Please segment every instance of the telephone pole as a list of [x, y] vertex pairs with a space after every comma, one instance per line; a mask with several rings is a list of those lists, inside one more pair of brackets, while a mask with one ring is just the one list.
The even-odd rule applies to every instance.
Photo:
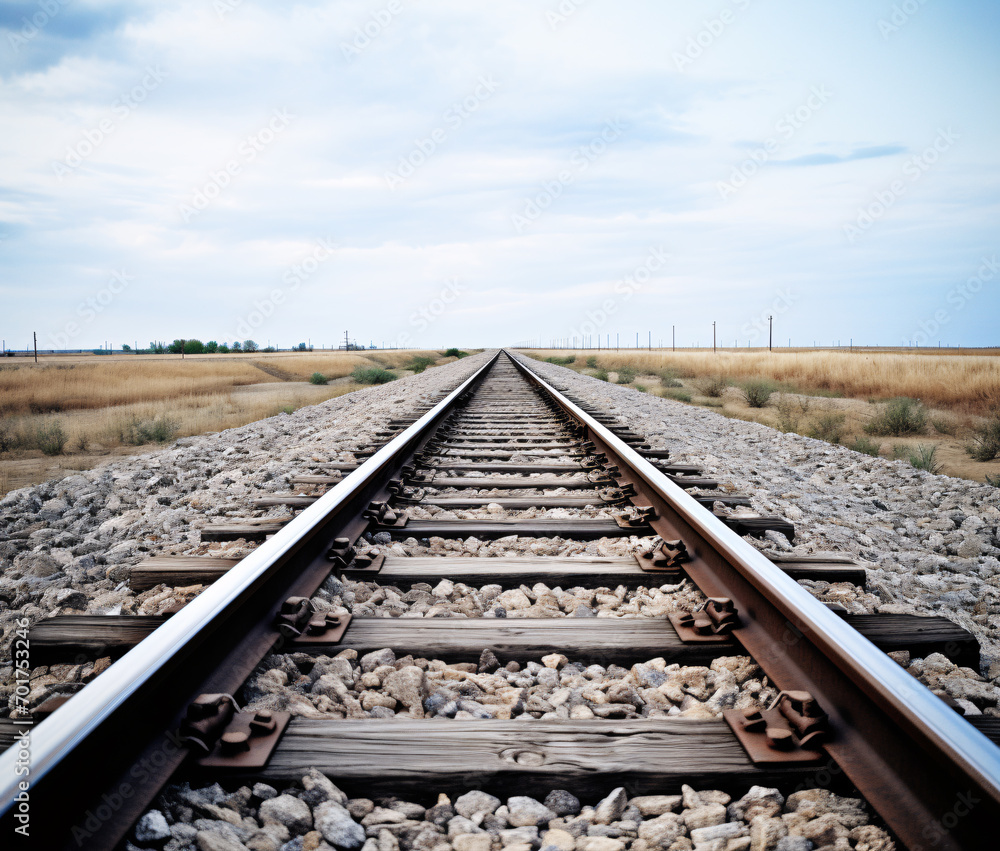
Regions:
[[34, 348], [34, 361], [37, 365], [38, 360], [37, 347], [37, 332], [33, 332]]
[[713, 353], [717, 352], [716, 351], [716, 323], [717, 322], [713, 321]]
[[769, 351], [773, 350], [772, 346], [773, 336], [773, 316], [770, 314], [768, 318], [769, 322]]

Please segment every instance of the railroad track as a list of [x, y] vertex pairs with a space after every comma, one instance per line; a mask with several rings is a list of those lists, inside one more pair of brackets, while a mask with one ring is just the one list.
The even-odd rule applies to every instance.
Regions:
[[[428, 789], [454, 796], [470, 790], [541, 797], [556, 788], [596, 801], [670, 793], [695, 785], [735, 799], [751, 788], [857, 790], [904, 847], [980, 848], [1000, 823], [1000, 756], [990, 718], [974, 726], [906, 673], [886, 652], [937, 653], [976, 668], [979, 647], [972, 636], [942, 618], [846, 615], [815, 601], [796, 579], [864, 582], [864, 570], [849, 559], [767, 558], [741, 536], [796, 533], [784, 518], [755, 516], [746, 497], [730, 492], [601, 411], [586, 410], [507, 352], [496, 352], [482, 369], [431, 406], [392, 422], [379, 444], [357, 450], [362, 460], [302, 471], [293, 494], [263, 496], [255, 507], [296, 511], [294, 519], [254, 518], [203, 528], [203, 541], [259, 540], [259, 547], [239, 562], [202, 557], [153, 558], [131, 569], [133, 588], [203, 584], [207, 589], [170, 617], [61, 616], [40, 621], [28, 633], [35, 665], [111, 656], [115, 664], [64, 704], [38, 707], [31, 736], [31, 847], [116, 848], [168, 782], [287, 785], [313, 766], [355, 795], [427, 797]], [[459, 583], [482, 590], [482, 606], [470, 618], [438, 617], [433, 601]], [[17, 745], [0, 755], [5, 829], [17, 826]], [[727, 825], [725, 808], [712, 833], [691, 834], [699, 848], [749, 847], [748, 833]], [[717, 670], [720, 688], [676, 679]], [[593, 617], [603, 598], [628, 617]], [[374, 617], [380, 604], [395, 605], [394, 617]], [[11, 742], [19, 727], [8, 720], [0, 732]], [[718, 805], [687, 790], [685, 803]], [[760, 667], [758, 680], [732, 675]]]

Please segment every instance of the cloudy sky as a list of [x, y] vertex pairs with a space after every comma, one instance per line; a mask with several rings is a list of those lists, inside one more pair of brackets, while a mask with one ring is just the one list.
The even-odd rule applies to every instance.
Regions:
[[37, 330], [40, 347], [74, 348], [184, 338], [335, 345], [347, 329], [360, 343], [485, 346], [589, 336], [655, 343], [710, 344], [714, 320], [720, 343], [765, 343], [768, 314], [781, 344], [997, 344], [1000, 312], [1000, 109], [1000, 5], [986, 0], [837, 0], [719, 0], [679, 3], [580, 0], [486, 3], [453, 0], [109, 2], [39, 0], [0, 4], [0, 274], [2, 335], [8, 347], [24, 348]]

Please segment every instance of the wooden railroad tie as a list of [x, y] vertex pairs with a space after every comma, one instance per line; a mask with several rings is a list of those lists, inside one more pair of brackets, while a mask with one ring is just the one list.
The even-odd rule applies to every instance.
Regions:
[[[483, 648], [492, 648], [500, 658], [529, 661], [557, 648], [571, 658], [598, 658], [604, 663], [630, 664], [658, 656], [685, 664], [706, 664], [717, 656], [743, 653], [741, 646], [731, 639], [713, 644], [684, 644], [666, 618], [552, 618], [544, 619], [444, 618], [420, 619], [354, 618], [334, 652], [352, 647], [360, 654], [388, 646], [421, 657], [474, 662]], [[29, 633], [34, 664], [53, 664], [81, 657], [120, 656], [152, 632], [165, 618], [161, 616], [126, 616], [64, 615], [42, 620]], [[975, 636], [945, 618], [889, 614], [842, 616], [845, 621], [883, 651], [909, 650], [916, 658], [939, 652], [958, 664], [979, 669], [979, 646]], [[321, 645], [311, 645], [310, 649], [319, 653]]]
[[[634, 558], [525, 557], [486, 559], [475, 557], [415, 558], [388, 556], [377, 574], [362, 570], [345, 570], [346, 578], [372, 580], [387, 585], [407, 586], [420, 582], [435, 584], [442, 579], [474, 585], [498, 584], [507, 588], [540, 582], [565, 588], [596, 583], [608, 587], [623, 585], [630, 587], [658, 585], [680, 581], [684, 577], [681, 572], [659, 574], [642, 571]], [[176, 587], [197, 584], [210, 584], [238, 563], [238, 560], [201, 556], [163, 556], [150, 558], [130, 568], [129, 585], [136, 591], [147, 590], [161, 584]], [[807, 579], [831, 582], [847, 582], [863, 588], [866, 583], [866, 569], [848, 558], [771, 555], [776, 566], [796, 580]]]

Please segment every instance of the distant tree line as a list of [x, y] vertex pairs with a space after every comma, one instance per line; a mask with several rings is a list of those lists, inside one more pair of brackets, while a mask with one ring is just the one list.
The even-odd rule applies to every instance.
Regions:
[[[240, 341], [235, 341], [230, 344], [222, 343], [212, 340], [205, 343], [197, 339], [175, 339], [171, 344], [157, 341], [150, 342], [148, 348], [134, 350], [138, 354], [182, 354], [214, 354], [272, 352], [278, 351], [274, 346], [268, 346], [262, 349], [257, 342], [251, 339]], [[305, 343], [299, 343], [293, 350], [303, 351], [312, 350]], [[122, 344], [122, 352], [132, 352], [134, 348], [128, 344]]]

